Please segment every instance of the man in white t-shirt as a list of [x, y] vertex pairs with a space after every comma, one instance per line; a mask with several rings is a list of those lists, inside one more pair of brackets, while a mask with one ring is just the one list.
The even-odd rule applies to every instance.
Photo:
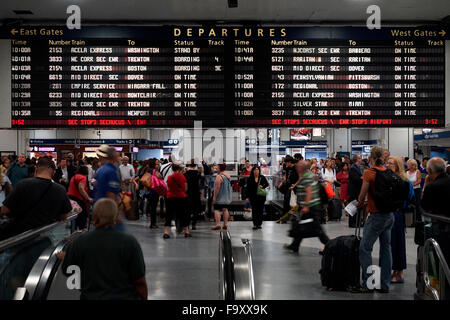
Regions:
[[128, 192], [132, 192], [132, 180], [135, 176], [135, 172], [133, 166], [129, 163], [129, 159], [126, 155], [122, 160], [122, 164], [119, 167], [120, 174], [122, 185], [122, 189]]

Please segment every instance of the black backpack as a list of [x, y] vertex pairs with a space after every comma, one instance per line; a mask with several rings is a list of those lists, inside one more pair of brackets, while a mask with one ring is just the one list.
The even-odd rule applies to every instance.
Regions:
[[385, 213], [397, 211], [403, 207], [404, 201], [408, 199], [409, 191], [409, 183], [402, 179], [391, 170], [387, 169], [383, 171], [372, 168], [376, 171], [375, 186], [375, 192], [373, 195], [374, 201], [377, 208], [380, 212], [385, 212]]

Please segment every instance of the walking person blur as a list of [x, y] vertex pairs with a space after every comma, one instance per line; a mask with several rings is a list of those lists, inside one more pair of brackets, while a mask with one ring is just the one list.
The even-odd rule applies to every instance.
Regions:
[[218, 169], [219, 171], [216, 177], [213, 197], [212, 202], [213, 208], [214, 206], [214, 211], [216, 226], [211, 229], [214, 230], [219, 230], [222, 228], [220, 227], [221, 211], [223, 214], [223, 229], [227, 231], [227, 225], [229, 218], [229, 212], [228, 210], [232, 200], [232, 191], [229, 173], [226, 170], [226, 164], [223, 163], [218, 165]]
[[[405, 215], [406, 201], [403, 208], [395, 212], [394, 213], [394, 223], [391, 232], [392, 265], [391, 283], [404, 283], [403, 272], [407, 267], [406, 257], [405, 222]], [[409, 182], [410, 190], [409, 199], [413, 199], [414, 195], [412, 184], [409, 180], [405, 172], [402, 160], [400, 157], [389, 157], [387, 163], [387, 167], [391, 170], [403, 180]]]
[[[318, 237], [322, 244], [326, 245], [329, 239], [322, 228], [321, 224], [322, 214], [322, 208], [320, 194], [319, 183], [314, 173], [310, 171], [311, 164], [309, 161], [301, 160], [296, 164], [296, 168], [299, 178], [296, 189], [297, 201], [299, 208], [300, 215], [298, 220], [312, 219], [311, 225], [310, 227], [314, 234]], [[294, 238], [291, 244], [285, 247], [286, 249], [296, 253], [299, 251], [299, 247], [304, 237], [301, 232], [295, 232], [296, 226], [300, 221], [295, 221], [292, 228], [294, 232]]]
[[[99, 158], [100, 166], [96, 173], [95, 180], [96, 178], [96, 190], [94, 199], [94, 203], [103, 198], [108, 198], [113, 200], [117, 203], [121, 202], [119, 196], [121, 183], [116, 165], [115, 166], [116, 156], [115, 149], [107, 145], [102, 145], [97, 149], [96, 153]], [[123, 231], [125, 228], [122, 215], [118, 213], [116, 224], [114, 227]]]
[[82, 210], [78, 215], [76, 219], [76, 225], [77, 229], [81, 230], [87, 228], [87, 222], [90, 205], [93, 201], [89, 194], [87, 183], [87, 179], [89, 172], [88, 167], [83, 165], [79, 167], [74, 176], [70, 181], [68, 191], [68, 195], [70, 199], [78, 203]]
[[183, 169], [183, 163], [180, 161], [173, 161], [171, 168], [173, 172], [168, 178], [167, 183], [168, 191], [166, 196], [167, 200], [167, 208], [164, 233], [163, 238], [166, 239], [170, 238], [169, 232], [173, 218], [179, 220], [181, 225], [180, 225], [184, 230], [185, 237], [192, 237], [189, 231], [189, 219], [187, 215], [186, 204], [187, 206], [187, 196], [186, 194], [188, 187], [187, 181], [185, 177], [182, 173]]
[[247, 195], [252, 207], [252, 211], [253, 227], [254, 230], [262, 228], [263, 218], [264, 206], [266, 199], [267, 193], [266, 189], [269, 185], [269, 184], [265, 176], [261, 174], [259, 166], [255, 166], [252, 170], [247, 182]]
[[202, 179], [199, 169], [192, 159], [191, 162], [187, 164], [187, 170], [185, 174], [184, 174], [187, 181], [188, 188], [187, 191], [187, 205], [188, 217], [192, 217], [192, 230], [196, 230], [196, 224], [199, 219], [199, 215], [201, 211], [201, 192], [200, 187]]

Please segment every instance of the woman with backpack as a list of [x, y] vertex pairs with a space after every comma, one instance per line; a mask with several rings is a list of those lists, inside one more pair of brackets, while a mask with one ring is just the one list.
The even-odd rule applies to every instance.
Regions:
[[[405, 220], [404, 211], [407, 203], [406, 200], [403, 208], [394, 213], [394, 224], [391, 231], [392, 268], [391, 283], [404, 283], [403, 274], [403, 270], [405, 270], [407, 266], [406, 259], [406, 251], [405, 228]], [[410, 190], [409, 197], [410, 201], [414, 196], [413, 186], [405, 172], [402, 160], [400, 157], [389, 157], [387, 161], [387, 167], [390, 169], [403, 180], [409, 182]]]
[[266, 189], [269, 185], [269, 184], [265, 176], [260, 173], [260, 167], [254, 166], [248, 179], [247, 184], [247, 195], [250, 201], [252, 208], [253, 230], [260, 229], [263, 222], [263, 216], [264, 206], [266, 199], [267, 193]]
[[331, 159], [327, 159], [325, 162], [325, 164], [322, 170], [322, 175], [324, 182], [328, 183], [332, 186], [333, 190], [335, 187], [334, 183], [337, 181], [336, 178], [336, 172], [332, 165], [333, 164]]
[[218, 167], [219, 171], [216, 177], [215, 183], [214, 194], [212, 202], [214, 209], [215, 218], [216, 226], [211, 229], [214, 230], [219, 230], [221, 229], [220, 225], [221, 211], [223, 212], [223, 229], [227, 231], [227, 225], [229, 218], [229, 214], [228, 209], [230, 204], [232, 200], [232, 189], [230, 179], [230, 175], [226, 171], [226, 164], [219, 164]]

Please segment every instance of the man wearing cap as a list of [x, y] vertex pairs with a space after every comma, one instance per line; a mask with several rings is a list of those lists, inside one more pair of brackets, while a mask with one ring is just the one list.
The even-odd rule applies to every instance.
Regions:
[[115, 201], [118, 201], [118, 195], [120, 191], [121, 182], [118, 176], [117, 169], [114, 163], [115, 152], [114, 148], [107, 145], [101, 145], [96, 152], [97, 156], [99, 157], [100, 167], [97, 172], [96, 177], [97, 182], [96, 187], [97, 191], [94, 200], [95, 203], [97, 201], [101, 198], [109, 198]]

